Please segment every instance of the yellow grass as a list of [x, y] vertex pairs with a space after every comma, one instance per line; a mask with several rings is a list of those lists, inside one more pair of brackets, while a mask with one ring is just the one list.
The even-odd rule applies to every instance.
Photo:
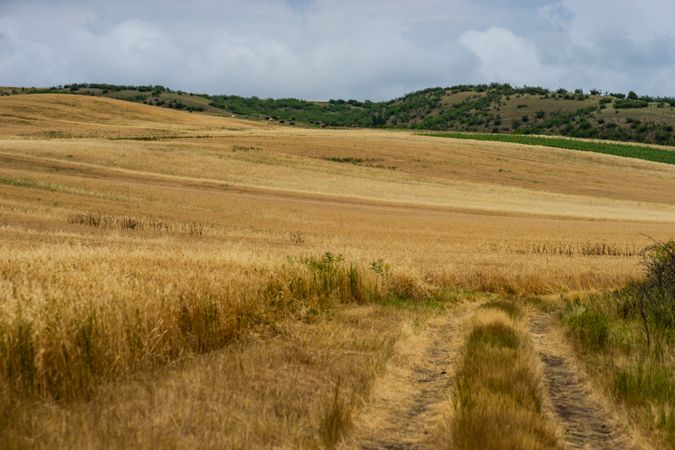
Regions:
[[[119, 101], [74, 96], [36, 95], [0, 97], [0, 328], [0, 342], [4, 347], [0, 396], [8, 406], [24, 395], [55, 399], [94, 398], [102, 382], [127, 379], [130, 375], [223, 347], [286, 320], [316, 321], [329, 316], [345, 304], [364, 303], [391, 295], [419, 299], [461, 289], [537, 293], [617, 287], [639, 273], [639, 250], [651, 240], [672, 238], [675, 224], [675, 167], [578, 152], [495, 143], [448, 141], [395, 132], [364, 130], [304, 130], [173, 111]], [[327, 252], [343, 256], [325, 274], [321, 266]], [[353, 163], [335, 162], [335, 158], [352, 158]]]
[[176, 367], [140, 375], [120, 383], [104, 385], [96, 389], [90, 401], [60, 402], [21, 402], [17, 404], [8, 425], [0, 435], [0, 447], [51, 449], [97, 448], [135, 449], [139, 448], [204, 449], [242, 448], [319, 448], [324, 446], [323, 429], [326, 412], [331, 411], [336, 380], [341, 380], [340, 401], [346, 413], [360, 406], [366, 397], [375, 376], [380, 371], [402, 326], [409, 326], [413, 318], [404, 312], [389, 308], [357, 307], [336, 315], [332, 320], [309, 323], [291, 321], [278, 324], [273, 338], [252, 336], [223, 350], [185, 360]]

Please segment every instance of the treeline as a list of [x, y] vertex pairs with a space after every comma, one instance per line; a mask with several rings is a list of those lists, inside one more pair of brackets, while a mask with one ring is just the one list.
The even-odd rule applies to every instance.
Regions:
[[130, 91], [149, 92], [155, 92], [159, 93], [168, 92], [173, 92], [172, 90], [161, 85], [118, 85], [99, 83], [77, 83], [75, 84], [68, 84], [61, 87], [57, 87], [54, 89], [65, 89], [73, 91], [77, 91], [81, 89], [97, 89], [110, 92]]
[[257, 97], [247, 97], [223, 95], [219, 96], [208, 96], [212, 107], [227, 111], [240, 116], [291, 123], [298, 122], [307, 124], [343, 127], [353, 126], [364, 127], [374, 127], [382, 125], [380, 117], [381, 104], [368, 101], [362, 102], [354, 100], [331, 100], [327, 102], [313, 102], [291, 98], [273, 99], [261, 99]]

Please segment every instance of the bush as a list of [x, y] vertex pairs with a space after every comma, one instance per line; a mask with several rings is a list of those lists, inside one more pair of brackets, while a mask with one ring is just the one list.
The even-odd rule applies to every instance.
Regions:
[[623, 100], [616, 100], [614, 103], [614, 107], [618, 109], [641, 108], [646, 108], [649, 104], [648, 102], [643, 100], [629, 99]]
[[655, 323], [670, 329], [675, 329], [675, 240], [667, 243], [656, 244], [645, 251], [644, 263], [647, 279], [640, 287], [639, 291], [646, 299]]
[[622, 318], [638, 318], [642, 326], [648, 348], [654, 340], [659, 341], [675, 332], [675, 240], [665, 243], [659, 243], [645, 249], [643, 263], [646, 276], [644, 280], [634, 282], [614, 294], [619, 314]]

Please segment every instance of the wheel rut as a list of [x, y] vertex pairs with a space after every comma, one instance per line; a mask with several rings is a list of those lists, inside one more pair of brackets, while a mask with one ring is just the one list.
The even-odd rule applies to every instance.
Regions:
[[442, 414], [450, 401], [450, 389], [454, 380], [455, 366], [462, 343], [460, 332], [461, 325], [478, 307], [479, 303], [459, 305], [450, 313], [429, 322], [424, 331], [407, 339], [401, 346], [392, 360], [385, 375], [377, 383], [374, 389], [371, 402], [359, 419], [351, 438], [345, 443], [344, 448], [357, 448], [367, 450], [382, 449], [393, 450], [434, 448], [430, 440]]
[[563, 440], [567, 448], [578, 449], [593, 449], [604, 450], [645, 448], [635, 444], [626, 430], [627, 427], [609, 413], [602, 400], [598, 398], [583, 371], [578, 367], [569, 347], [564, 340], [564, 336], [556, 329], [552, 318], [544, 313], [536, 313], [529, 318], [528, 325], [535, 348], [543, 364], [546, 388], [554, 413], [563, 431]]

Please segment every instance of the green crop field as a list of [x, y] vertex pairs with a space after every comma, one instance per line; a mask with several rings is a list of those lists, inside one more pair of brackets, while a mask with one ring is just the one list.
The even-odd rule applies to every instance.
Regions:
[[537, 146], [542, 146], [606, 154], [669, 164], [675, 164], [675, 149], [668, 150], [645, 146], [605, 142], [584, 141], [567, 138], [562, 138], [508, 134], [469, 133], [457, 132], [447, 133], [420, 133], [423, 135], [436, 137], [485, 141], [495, 141]]

